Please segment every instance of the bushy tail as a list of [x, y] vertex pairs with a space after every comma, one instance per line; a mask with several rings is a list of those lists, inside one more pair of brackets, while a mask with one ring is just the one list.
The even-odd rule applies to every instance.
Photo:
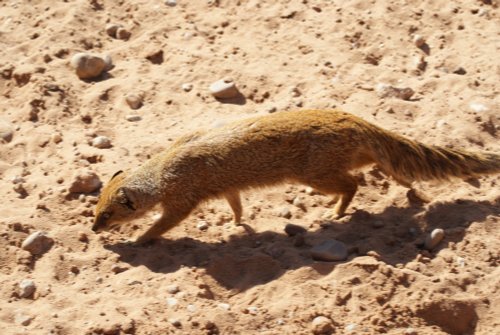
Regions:
[[373, 158], [384, 172], [392, 176], [400, 182], [410, 184], [414, 181], [437, 180], [446, 180], [452, 177], [456, 177], [464, 179], [481, 175], [499, 173], [500, 171], [500, 155], [491, 153], [481, 152], [475, 153], [466, 151], [426, 145], [380, 129], [382, 132], [377, 131], [376, 140], [370, 143], [371, 151], [376, 154]]

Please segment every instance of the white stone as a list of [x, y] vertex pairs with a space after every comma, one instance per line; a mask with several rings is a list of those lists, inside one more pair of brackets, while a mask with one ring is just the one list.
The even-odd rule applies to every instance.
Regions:
[[222, 79], [212, 83], [209, 88], [211, 94], [215, 97], [221, 99], [227, 99], [236, 97], [240, 94], [236, 87], [234, 82], [230, 79]]
[[7, 122], [3, 121], [0, 120], [0, 140], [2, 140], [6, 142], [10, 142], [12, 139], [14, 134], [14, 130], [11, 124]]
[[109, 148], [111, 147], [111, 141], [108, 137], [104, 136], [98, 136], [94, 138], [93, 137], [91, 144], [92, 142], [92, 146], [102, 149]]
[[330, 333], [333, 331], [333, 327], [332, 323], [330, 319], [324, 316], [316, 316], [312, 321], [311, 325], [313, 334], [317, 334], [317, 335]]
[[197, 225], [197, 229], [204, 231], [208, 229], [209, 226], [207, 222], [205, 221], [200, 221]]
[[133, 94], [133, 93], [125, 96], [125, 100], [131, 109], [138, 109], [142, 106], [143, 102], [143, 96], [140, 94]]
[[99, 178], [96, 173], [92, 171], [87, 170], [85, 171], [77, 171], [72, 179], [73, 181], [69, 188], [69, 192], [74, 193], [91, 193], [99, 189], [102, 184]]
[[22, 249], [30, 252], [31, 254], [38, 255], [42, 254], [49, 250], [53, 244], [53, 239], [47, 236], [45, 232], [41, 231], [37, 231], [29, 235], [23, 242], [21, 246]]
[[184, 83], [186, 84], [182, 84], [182, 89], [186, 92], [188, 92], [192, 90], [193, 88], [193, 84], [189, 83]]
[[424, 245], [427, 250], [431, 250], [435, 248], [443, 239], [445, 234], [443, 229], [437, 228], [432, 231], [427, 237]]
[[176, 298], [172, 297], [169, 297], [165, 300], [167, 301], [167, 305], [170, 307], [172, 307], [178, 304], [178, 300]]
[[167, 292], [171, 294], [175, 294], [180, 291], [179, 286], [175, 284], [174, 284], [167, 286]]
[[186, 308], [187, 310], [188, 311], [192, 313], [196, 312], [197, 311], [197, 307], [193, 304], [188, 304]]
[[415, 35], [413, 39], [414, 44], [418, 47], [420, 48], [421, 47], [426, 43], [425, 39], [420, 35]]
[[166, 0], [165, 3], [167, 5], [171, 7], [175, 7], [177, 5], [177, 1], [175, 0]]
[[36, 290], [36, 288], [35, 284], [32, 280], [28, 279], [24, 279], [19, 283], [20, 293], [20, 297], [23, 298], [28, 298], [32, 296]]
[[475, 102], [473, 102], [469, 104], [470, 109], [471, 109], [476, 112], [485, 112], [489, 110], [489, 108], [483, 104]]
[[118, 29], [122, 27], [123, 26], [119, 24], [115, 24], [111, 23], [106, 25], [105, 30], [108, 35], [114, 38], [116, 38], [116, 33]]
[[231, 306], [229, 304], [225, 303], [219, 303], [218, 306], [220, 308], [227, 311], [228, 309], [229, 311]]

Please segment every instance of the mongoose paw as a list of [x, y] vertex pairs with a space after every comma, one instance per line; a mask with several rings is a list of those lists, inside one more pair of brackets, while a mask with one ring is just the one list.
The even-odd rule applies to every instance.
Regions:
[[345, 213], [339, 213], [334, 210], [328, 210], [322, 215], [322, 219], [331, 221], [338, 220], [345, 216]]

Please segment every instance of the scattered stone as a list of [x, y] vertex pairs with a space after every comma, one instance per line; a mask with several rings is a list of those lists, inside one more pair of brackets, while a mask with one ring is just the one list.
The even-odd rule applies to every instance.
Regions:
[[258, 308], [254, 306], [250, 306], [245, 309], [247, 314], [256, 315], [258, 312]]
[[485, 112], [489, 110], [489, 108], [485, 105], [480, 103], [474, 102], [473, 102], [469, 104], [470, 109], [471, 109], [475, 112]]
[[231, 306], [229, 304], [225, 303], [219, 303], [218, 306], [220, 308], [227, 311], [231, 309], [230, 308]]
[[54, 242], [52, 238], [48, 237], [45, 232], [41, 231], [37, 231], [29, 235], [23, 242], [21, 246], [22, 249], [28, 251], [34, 255], [40, 255], [48, 251], [52, 246]]
[[172, 297], [168, 297], [166, 300], [168, 306], [171, 307], [176, 306], [178, 304], [178, 300], [176, 298]]
[[125, 117], [127, 121], [132, 122], [136, 122], [142, 120], [142, 117], [138, 115], [128, 115]]
[[420, 35], [415, 35], [413, 39], [414, 44], [419, 48], [420, 48], [426, 44], [426, 42], [424, 38]]
[[313, 334], [321, 335], [322, 334], [328, 334], [332, 333], [334, 329], [332, 323], [330, 319], [324, 316], [318, 316], [313, 319], [313, 320], [311, 325]]
[[311, 255], [315, 260], [324, 261], [341, 261], [347, 259], [348, 253], [347, 248], [344, 243], [336, 240], [330, 239], [332, 240], [327, 240], [311, 248]]
[[104, 60], [106, 64], [105, 72], [106, 71], [108, 71], [112, 69], [113, 67], [113, 62], [111, 56], [108, 54], [106, 54], [103, 59], [104, 59]]
[[77, 172], [72, 179], [73, 181], [69, 188], [69, 193], [91, 193], [98, 190], [101, 187], [102, 183], [96, 173], [88, 170], [86, 171]]
[[171, 319], [168, 319], [168, 322], [172, 324], [174, 327], [179, 328], [180, 328], [182, 324], [181, 323], [178, 319], [173, 318], [169, 318]]
[[107, 34], [111, 37], [116, 38], [118, 28], [122, 28], [122, 25], [118, 24], [109, 23], [111, 24], [106, 25], [105, 30]]
[[31, 280], [27, 279], [23, 279], [19, 284], [20, 291], [19, 296], [22, 298], [28, 298], [32, 297], [35, 291], [36, 291], [36, 287], [35, 283]]
[[305, 192], [306, 194], [310, 195], [314, 195], [315, 193], [314, 189], [311, 187], [306, 187]]
[[282, 217], [288, 219], [290, 219], [292, 216], [292, 214], [288, 207], [284, 207], [280, 209], [277, 214], [278, 217]]
[[189, 83], [186, 83], [182, 85], [182, 89], [186, 92], [188, 92], [192, 90], [193, 88], [193, 84]]
[[118, 274], [126, 271], [130, 268], [127, 266], [121, 266], [118, 264], [113, 264], [111, 267], [111, 271], [116, 274]]
[[304, 234], [308, 231], [306, 229], [301, 226], [289, 223], [284, 228], [286, 234], [289, 236], [295, 236], [300, 234]]
[[177, 1], [175, 0], [166, 0], [165, 3], [167, 5], [171, 7], [175, 7], [177, 5]]
[[413, 328], [407, 328], [406, 330], [405, 328], [404, 335], [416, 335], [418, 334], [416, 330]]
[[173, 294], [178, 293], [180, 290], [178, 285], [174, 284], [173, 284], [171, 285], [170, 285], [166, 288], [168, 293]]
[[454, 74], [461, 75], [465, 75], [467, 73], [465, 69], [463, 67], [459, 67], [453, 71]]
[[187, 311], [193, 313], [197, 311], [197, 307], [193, 304], [188, 304], [186, 307]]
[[127, 94], [125, 97], [125, 99], [130, 108], [135, 110], [140, 108], [142, 106], [143, 102], [143, 95], [141, 94]]
[[357, 328], [357, 324], [351, 323], [352, 324], [348, 324], [345, 328], [346, 331], [348, 332], [352, 332]]
[[400, 88], [394, 87], [390, 85], [380, 83], [376, 86], [376, 90], [380, 98], [394, 97], [397, 98], [404, 100], [408, 100], [413, 96], [415, 92], [410, 88]]
[[14, 133], [14, 130], [11, 124], [8, 123], [3, 121], [0, 121], [0, 140], [7, 142], [7, 143], [11, 141], [13, 137]]
[[295, 206], [303, 210], [307, 209], [306, 208], [304, 203], [302, 199], [298, 196], [296, 197], [295, 197], [292, 203]]
[[147, 52], [145, 58], [154, 64], [162, 64], [164, 60], [163, 54], [163, 50], [159, 49], [161, 50], [154, 50]]
[[90, 79], [95, 78], [101, 75], [105, 71], [108, 66], [107, 62], [102, 58], [98, 56], [87, 53], [76, 53], [72, 58], [70, 64], [75, 69], [77, 76], [81, 79]]
[[233, 80], [229, 78], [225, 78], [212, 83], [209, 88], [210, 92], [215, 98], [222, 99], [228, 99], [237, 97], [240, 94]]
[[21, 313], [17, 313], [15, 317], [15, 323], [24, 326], [28, 326], [34, 318], [35, 317], [29, 316]]
[[205, 221], [200, 221], [197, 225], [197, 229], [198, 229], [202, 231], [203, 231], [207, 230], [209, 226], [207, 222]]
[[421, 55], [414, 58], [413, 62], [416, 69], [424, 72], [427, 67], [427, 63], [424, 56]]
[[19, 176], [16, 176], [12, 178], [11, 181], [14, 184], [18, 184], [25, 183], [26, 181], [23, 177]]
[[55, 133], [51, 135], [51, 138], [52, 142], [57, 144], [61, 142], [62, 142], [63, 138], [62, 140], [62, 135], [59, 133]]
[[122, 27], [119, 27], [116, 31], [116, 38], [119, 39], [123, 40], [127, 40], [130, 38], [131, 34], [128, 30]]
[[98, 149], [103, 149], [110, 148], [111, 146], [111, 141], [108, 137], [104, 136], [98, 136], [94, 138], [93, 138], [91, 143], [93, 147], [100, 148]]
[[425, 241], [424, 246], [427, 250], [431, 250], [435, 248], [443, 239], [445, 234], [443, 229], [437, 228], [439, 229], [434, 229], [427, 237]]

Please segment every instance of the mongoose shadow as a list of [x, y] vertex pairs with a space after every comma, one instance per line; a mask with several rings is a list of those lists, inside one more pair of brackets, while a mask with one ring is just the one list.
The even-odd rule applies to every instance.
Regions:
[[[453, 202], [435, 203], [426, 208], [416, 205], [403, 208], [391, 206], [376, 215], [358, 209], [343, 225], [333, 222], [323, 224], [314, 231], [308, 231], [305, 235], [305, 244], [298, 247], [294, 246], [295, 239], [284, 234], [268, 231], [253, 234], [243, 233], [233, 235], [225, 242], [205, 242], [188, 237], [172, 240], [162, 238], [146, 247], [141, 247], [120, 243], [105, 245], [105, 248], [120, 255], [120, 260], [134, 266], [144, 266], [153, 272], [165, 274], [175, 272], [182, 266], [204, 268], [210, 276], [225, 288], [237, 291], [244, 291], [256, 285], [264, 284], [280, 277], [288, 271], [309, 266], [322, 275], [327, 275], [339, 264], [345, 262], [316, 262], [310, 256], [310, 247], [327, 239], [336, 239], [344, 242], [351, 252], [348, 261], [371, 250], [378, 252], [381, 261], [389, 265], [404, 264], [414, 260], [422, 250], [422, 243], [429, 231], [435, 228], [451, 229], [444, 239], [432, 253], [447, 247], [448, 243], [461, 241], [465, 234], [464, 230], [472, 223], [483, 221], [489, 216], [500, 217], [500, 204], [498, 200], [494, 203], [483, 201], [457, 200]], [[383, 227], [378, 228], [373, 224], [378, 221], [383, 223]], [[254, 226], [258, 224], [258, 219], [251, 222]], [[215, 227], [211, 229], [224, 229], [221, 227]]]

